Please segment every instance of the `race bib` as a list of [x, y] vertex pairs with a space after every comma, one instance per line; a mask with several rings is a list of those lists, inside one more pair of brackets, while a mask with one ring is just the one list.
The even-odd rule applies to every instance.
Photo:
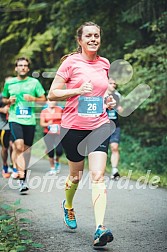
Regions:
[[32, 114], [32, 108], [30, 107], [17, 107], [16, 110], [16, 116], [19, 118], [31, 118]]
[[108, 110], [107, 114], [108, 113], [109, 120], [110, 119], [117, 119], [117, 112], [113, 109], [109, 110]]
[[78, 107], [78, 115], [86, 117], [95, 117], [101, 115], [103, 112], [103, 98], [101, 97], [92, 97], [80, 96], [78, 102], [79, 102]]
[[55, 133], [59, 134], [60, 132], [60, 125], [58, 124], [51, 124], [53, 125], [49, 125], [48, 128], [49, 132], [51, 133]]

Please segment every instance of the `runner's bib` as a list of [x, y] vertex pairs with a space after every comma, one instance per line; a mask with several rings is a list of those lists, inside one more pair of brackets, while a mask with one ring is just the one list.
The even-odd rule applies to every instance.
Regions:
[[51, 124], [53, 125], [49, 125], [48, 128], [49, 132], [51, 133], [55, 133], [59, 134], [60, 132], [60, 125], [58, 124]]
[[19, 118], [31, 118], [32, 114], [32, 108], [30, 107], [17, 107], [16, 110], [16, 116]]
[[79, 104], [78, 105], [78, 115], [86, 117], [95, 117], [101, 115], [103, 112], [103, 98], [98, 96], [99, 97], [92, 97], [80, 96], [78, 100]]
[[117, 119], [117, 112], [113, 109], [109, 110], [108, 110], [107, 114], [108, 113], [109, 120], [110, 119]]

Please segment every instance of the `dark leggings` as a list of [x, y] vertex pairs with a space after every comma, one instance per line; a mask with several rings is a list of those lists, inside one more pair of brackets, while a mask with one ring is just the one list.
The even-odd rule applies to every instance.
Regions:
[[47, 150], [47, 154], [50, 158], [54, 158], [54, 153], [56, 150], [56, 156], [58, 157], [62, 156], [63, 152], [63, 148], [61, 143], [60, 140], [60, 136], [57, 134], [50, 134], [44, 133], [44, 140]]

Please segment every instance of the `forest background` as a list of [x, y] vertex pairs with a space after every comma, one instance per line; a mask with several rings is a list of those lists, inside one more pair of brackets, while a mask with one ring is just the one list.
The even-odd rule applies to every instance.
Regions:
[[[15, 75], [14, 68], [15, 59], [20, 56], [25, 56], [30, 58], [31, 62], [31, 75], [39, 79], [47, 92], [49, 89], [56, 71], [60, 63], [60, 58], [65, 54], [75, 51], [77, 46], [75, 38], [77, 28], [86, 21], [92, 21], [100, 25], [102, 29], [102, 44], [99, 54], [109, 59], [111, 63], [119, 59], [123, 59], [130, 63], [133, 69], [133, 75], [130, 81], [124, 85], [118, 85], [119, 92], [125, 97], [137, 87], [141, 84], [148, 85], [151, 90], [151, 94], [133, 113], [126, 117], [120, 117], [121, 129], [122, 129], [120, 149], [121, 158], [120, 163], [120, 169], [122, 174], [132, 169], [134, 175], [145, 174], [150, 171], [152, 175], [157, 175], [161, 177], [160, 186], [167, 186], [167, 136], [166, 132], [167, 112], [167, 80], [166, 76], [167, 64], [166, 32], [167, 22], [167, 0], [161, 0], [157, 1], [153, 0], [102, 0], [66, 0], [62, 1], [58, 0], [24, 0], [20, 1], [14, 0], [0, 0], [0, 60], [1, 64], [0, 73], [0, 88], [3, 89], [4, 82], [6, 77]], [[42, 132], [38, 122], [35, 141], [41, 138]], [[108, 170], [110, 166], [108, 158]]]

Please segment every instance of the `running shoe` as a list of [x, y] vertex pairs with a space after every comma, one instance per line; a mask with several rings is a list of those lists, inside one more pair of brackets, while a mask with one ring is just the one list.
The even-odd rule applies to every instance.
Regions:
[[9, 178], [11, 174], [8, 170], [8, 166], [4, 165], [3, 164], [2, 170], [2, 174], [3, 178]]
[[56, 162], [55, 165], [55, 169], [57, 173], [60, 173], [61, 165], [59, 162]]
[[99, 225], [94, 235], [94, 246], [104, 246], [108, 243], [112, 241], [114, 238], [110, 229], [107, 229], [105, 226]]
[[68, 228], [69, 227], [71, 229], [76, 229], [77, 227], [77, 225], [74, 211], [73, 207], [72, 209], [66, 209], [65, 206], [65, 200], [63, 200], [62, 205], [62, 207], [64, 211], [64, 222]]
[[20, 183], [20, 188], [19, 189], [20, 193], [24, 192], [30, 189], [28, 187], [26, 183], [26, 182], [21, 180]]
[[18, 170], [15, 168], [13, 168], [13, 172], [12, 172], [11, 176], [13, 179], [17, 179], [19, 176]]
[[120, 175], [117, 171], [115, 174], [111, 175], [111, 179], [114, 180], [119, 180], [120, 176]]
[[13, 173], [13, 167], [12, 169], [9, 165], [8, 170], [8, 171], [10, 174]]
[[56, 173], [56, 169], [52, 168], [51, 168], [49, 172], [49, 175], [55, 175]]

